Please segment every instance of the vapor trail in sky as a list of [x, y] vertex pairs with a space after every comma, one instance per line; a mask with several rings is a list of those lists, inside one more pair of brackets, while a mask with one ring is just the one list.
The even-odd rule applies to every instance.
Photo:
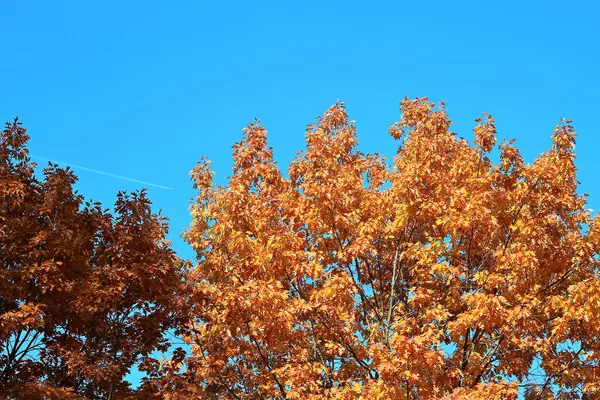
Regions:
[[172, 188], [161, 185], [155, 184], [149, 182], [136, 179], [107, 172], [74, 164], [72, 163], [59, 161], [36, 155], [30, 154], [32, 158], [40, 160], [48, 161], [56, 164], [69, 166], [75, 169], [79, 169], [85, 171], [118, 179], [141, 184], [162, 189], [168, 190], [172, 190]]

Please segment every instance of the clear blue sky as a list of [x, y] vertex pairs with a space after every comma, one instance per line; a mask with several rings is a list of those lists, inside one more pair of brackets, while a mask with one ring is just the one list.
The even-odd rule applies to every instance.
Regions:
[[[219, 182], [224, 182], [231, 170], [231, 145], [241, 137], [241, 129], [255, 117], [260, 117], [270, 133], [270, 141], [283, 168], [304, 144], [304, 127], [337, 99], [346, 101], [351, 118], [357, 121], [362, 151], [392, 155], [397, 145], [387, 136], [387, 125], [398, 119], [398, 101], [406, 95], [445, 100], [454, 123], [453, 129], [466, 138], [472, 138], [473, 120], [486, 110], [496, 118], [500, 138], [516, 138], [528, 161], [549, 147], [551, 131], [563, 116], [573, 119], [579, 135], [577, 148], [582, 190], [590, 193], [590, 208], [600, 209], [599, 157], [600, 29], [597, 20], [600, 10], [596, 1], [496, 1], [495, 5], [460, 1], [320, 2], [88, 1], [2, 1], [1, 5], [0, 48], [0, 119], [7, 121], [17, 114], [31, 133], [31, 153], [174, 188], [170, 190], [152, 188], [148, 191], [155, 204], [172, 220], [172, 238], [180, 255], [191, 257], [189, 249], [177, 238], [189, 221], [188, 205], [193, 193], [187, 173], [202, 155], [212, 158]], [[130, 190], [144, 186], [76, 169], [83, 194], [110, 206], [118, 189]]]

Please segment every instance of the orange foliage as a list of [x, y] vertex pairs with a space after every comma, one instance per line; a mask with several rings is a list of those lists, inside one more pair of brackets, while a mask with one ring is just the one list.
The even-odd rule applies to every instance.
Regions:
[[[214, 184], [209, 160], [203, 159], [191, 173], [198, 196], [191, 208], [193, 222], [184, 237], [197, 253], [197, 265], [189, 270], [174, 254], [165, 238], [167, 227], [163, 218], [152, 213], [145, 193], [119, 194], [113, 215], [73, 191], [75, 177], [70, 170], [47, 166], [44, 180], [36, 179], [26, 148], [27, 134], [17, 121], [7, 125], [0, 138], [0, 393], [8, 398], [55, 399], [414, 399], [595, 399], [600, 397], [600, 223], [585, 207], [585, 197], [578, 193], [574, 159], [575, 133], [569, 120], [561, 122], [554, 131], [552, 148], [527, 165], [512, 141], [497, 146], [495, 122], [489, 114], [476, 121], [473, 146], [450, 131], [445, 106], [423, 99], [401, 101], [402, 118], [388, 130], [400, 145], [393, 161], [359, 151], [356, 131], [341, 102], [335, 105], [306, 130], [306, 149], [292, 161], [285, 176], [278, 167], [266, 139], [266, 129], [257, 121], [249, 125], [234, 149], [233, 173], [225, 187]], [[150, 354], [170, 347], [164, 335], [169, 328], [181, 333], [190, 350], [176, 349], [169, 360], [158, 361]], [[148, 376], [137, 390], [130, 389], [124, 377], [136, 363]], [[490, 153], [498, 150], [498, 163], [491, 162]]]
[[191, 174], [199, 194], [192, 208], [193, 222], [185, 237], [197, 252], [199, 262], [187, 279], [190, 318], [186, 326], [191, 355], [178, 357], [157, 386], [165, 398], [302, 399], [308, 398], [381, 399], [516, 399], [519, 393], [528, 398], [598, 398], [600, 391], [600, 283], [599, 278], [600, 224], [586, 211], [584, 196], [578, 194], [574, 156], [575, 133], [569, 121], [564, 121], [554, 130], [552, 148], [527, 165], [512, 142], [500, 144], [498, 164], [488, 158], [496, 143], [494, 120], [487, 114], [475, 125], [475, 147], [451, 132], [445, 107], [422, 99], [401, 101], [402, 118], [388, 130], [400, 145], [391, 167], [378, 155], [359, 152], [356, 132], [341, 102], [330, 108], [306, 134], [307, 148], [290, 163], [286, 178], [273, 159], [264, 128], [257, 121], [246, 127], [242, 141], [234, 146], [234, 171], [226, 186], [214, 185], [208, 160], [202, 160]]

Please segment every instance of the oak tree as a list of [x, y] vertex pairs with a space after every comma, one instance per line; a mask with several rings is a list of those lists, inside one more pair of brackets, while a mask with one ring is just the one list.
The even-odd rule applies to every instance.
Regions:
[[166, 238], [168, 228], [164, 218], [152, 212], [150, 201], [144, 191], [118, 194], [113, 213], [101, 208], [99, 203], [88, 202], [73, 189], [76, 178], [72, 171], [51, 163], [44, 169], [42, 180], [36, 178], [35, 167], [28, 155], [26, 131], [16, 119], [0, 133], [0, 389], [3, 398], [60, 399], [116, 399], [132, 392], [125, 377], [135, 364], [145, 361], [155, 351], [165, 351], [169, 344], [165, 332], [175, 327], [182, 275], [182, 262], [177, 259]]
[[390, 163], [378, 154], [363, 154], [358, 148], [356, 129], [341, 102], [336, 104], [306, 130], [306, 148], [290, 164], [286, 175], [281, 172], [266, 141], [266, 129], [257, 121], [245, 128], [242, 141], [234, 146], [233, 174], [224, 186], [214, 184], [209, 161], [203, 159], [191, 173], [198, 195], [191, 209], [193, 222], [185, 237], [197, 253], [198, 261], [188, 278], [187, 305], [191, 316], [186, 325], [191, 355], [180, 354], [168, 363], [156, 386], [164, 398], [301, 399], [307, 398], [384, 399], [494, 399], [591, 398], [600, 396], [600, 283], [599, 278], [600, 224], [585, 207], [585, 196], [579, 194], [575, 163], [575, 133], [570, 121], [562, 121], [552, 133], [552, 148], [527, 164], [512, 141], [497, 145], [495, 122], [487, 113], [475, 122], [474, 145], [452, 133], [445, 106], [421, 98], [401, 101], [401, 121], [391, 125], [388, 133], [398, 141], [398, 151]]

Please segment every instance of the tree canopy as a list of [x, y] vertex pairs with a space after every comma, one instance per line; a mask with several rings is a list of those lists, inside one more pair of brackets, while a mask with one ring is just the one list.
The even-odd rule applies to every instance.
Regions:
[[574, 159], [575, 133], [570, 121], [561, 121], [552, 135], [553, 147], [527, 165], [512, 141], [498, 145], [499, 163], [492, 162], [489, 155], [496, 146], [496, 131], [493, 118], [486, 114], [475, 122], [473, 146], [450, 131], [450, 123], [444, 104], [435, 105], [424, 98], [401, 101], [402, 118], [388, 130], [399, 146], [391, 167], [379, 154], [364, 154], [358, 149], [356, 130], [341, 102], [335, 105], [306, 130], [306, 148], [290, 163], [286, 177], [278, 168], [266, 140], [266, 129], [257, 122], [246, 127], [242, 141], [234, 146], [233, 174], [225, 186], [214, 185], [208, 161], [203, 160], [191, 174], [199, 193], [192, 210], [193, 222], [185, 238], [196, 249], [199, 262], [188, 277], [190, 317], [187, 339], [191, 345], [191, 356], [171, 398], [331, 398], [362, 399], [516, 398], [519, 392], [529, 398], [595, 398], [599, 395], [600, 319], [600, 283], [598, 279], [600, 227], [585, 208], [585, 196], [578, 193]]
[[[328, 109], [306, 132], [306, 146], [283, 173], [275, 162], [265, 129], [257, 120], [245, 128], [242, 140], [234, 145], [233, 173], [224, 185], [215, 184], [209, 161], [203, 158], [190, 175], [198, 194], [191, 207], [192, 222], [184, 237], [197, 253], [194, 266], [188, 269], [166, 242], [166, 221], [152, 212], [146, 193], [119, 194], [113, 214], [73, 192], [74, 174], [53, 164], [44, 170], [44, 180], [37, 180], [27, 155], [25, 130], [16, 122], [7, 125], [0, 142], [0, 389], [15, 397], [24, 392], [41, 398], [240, 399], [582, 399], [600, 396], [600, 224], [586, 207], [585, 195], [579, 193], [575, 162], [575, 132], [570, 120], [562, 120], [552, 134], [552, 148], [527, 164], [512, 140], [498, 144], [494, 119], [486, 113], [476, 121], [473, 145], [452, 132], [445, 105], [418, 98], [401, 101], [401, 119], [388, 130], [399, 146], [393, 160], [359, 151], [356, 129], [341, 102]], [[163, 361], [151, 355], [170, 347], [165, 333], [174, 328], [187, 345]], [[135, 364], [148, 375], [140, 387], [132, 390], [123, 378]]]
[[51, 164], [43, 170], [44, 180], [37, 180], [26, 146], [28, 139], [25, 129], [16, 121], [7, 124], [0, 136], [0, 352], [0, 393], [7, 397], [32, 399], [121, 398], [132, 391], [124, 378], [134, 364], [145, 361], [155, 350], [166, 350], [169, 345], [165, 332], [176, 327], [176, 312], [182, 277], [182, 263], [176, 257], [165, 238], [167, 227], [164, 218], [152, 213], [146, 192], [118, 193], [113, 214], [102, 209], [99, 203], [86, 202], [73, 188], [76, 178], [71, 171]]

